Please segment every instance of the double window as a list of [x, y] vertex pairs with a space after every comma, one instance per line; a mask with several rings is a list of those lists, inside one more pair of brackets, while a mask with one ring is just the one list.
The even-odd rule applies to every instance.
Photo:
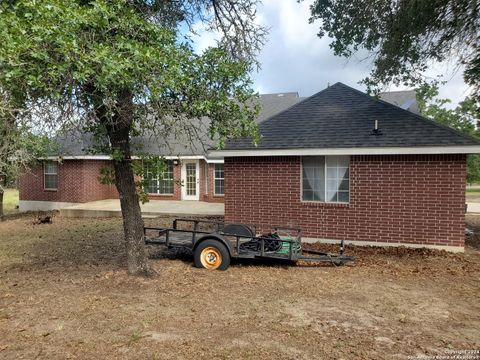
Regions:
[[214, 191], [215, 195], [224, 195], [224, 185], [225, 181], [224, 176], [224, 164], [218, 163], [219, 164], [215, 164], [214, 175]]
[[157, 167], [150, 165], [144, 164], [144, 173], [145, 191], [150, 194], [155, 194], [170, 195], [174, 194], [173, 162], [174, 161], [168, 160], [161, 166]]
[[56, 162], [45, 162], [43, 167], [44, 177], [44, 189], [47, 190], [57, 190], [58, 188], [58, 166]]
[[306, 201], [331, 202], [338, 203], [349, 203], [349, 156], [313, 156], [302, 158], [302, 199]]

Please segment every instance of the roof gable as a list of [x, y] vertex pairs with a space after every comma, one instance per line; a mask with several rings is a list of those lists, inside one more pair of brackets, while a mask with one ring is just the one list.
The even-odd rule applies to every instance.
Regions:
[[[248, 138], [236, 139], [228, 142], [225, 150], [299, 149], [391, 147], [464, 146], [474, 145], [478, 146], [480, 142], [457, 131], [403, 109], [399, 107], [377, 99], [341, 83], [337, 83], [264, 121], [260, 125], [261, 140], [256, 148]], [[381, 135], [373, 135], [372, 130], [377, 119]]]

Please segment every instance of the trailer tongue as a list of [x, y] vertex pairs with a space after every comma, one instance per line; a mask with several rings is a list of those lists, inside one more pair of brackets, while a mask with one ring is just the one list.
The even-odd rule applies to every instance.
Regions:
[[[344, 255], [343, 241], [340, 242], [339, 254], [334, 254], [302, 249], [301, 242], [301, 229], [288, 227], [273, 227], [269, 233], [258, 236], [256, 226], [243, 224], [224, 224], [220, 222], [216, 222], [179, 218], [174, 220], [172, 228], [150, 227], [144, 227], [144, 239], [146, 244], [164, 245], [170, 248], [180, 248], [190, 252], [194, 255], [195, 266], [200, 268], [226, 270], [230, 264], [231, 258], [270, 259], [275, 259], [295, 262], [299, 261], [316, 262], [327, 262], [337, 266], [356, 259], [353, 257]], [[183, 228], [179, 229], [179, 224], [184, 224]]]

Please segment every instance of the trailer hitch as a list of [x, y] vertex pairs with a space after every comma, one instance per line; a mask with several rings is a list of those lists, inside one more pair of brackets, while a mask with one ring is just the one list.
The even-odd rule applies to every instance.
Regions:
[[305, 256], [301, 255], [297, 260], [316, 262], [314, 261], [325, 262], [329, 262], [336, 266], [342, 265], [350, 261], [355, 261], [355, 257], [344, 255], [345, 247], [344, 240], [341, 240], [340, 244], [339, 253], [338, 255], [319, 251], [315, 250], [306, 249], [302, 249], [302, 252], [308, 254], [313, 254], [318, 256], [313, 257]]

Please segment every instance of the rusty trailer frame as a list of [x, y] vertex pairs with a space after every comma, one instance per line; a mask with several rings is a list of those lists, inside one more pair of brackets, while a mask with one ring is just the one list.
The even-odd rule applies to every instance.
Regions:
[[[190, 252], [194, 255], [195, 265], [199, 267], [224, 270], [230, 265], [230, 259], [274, 259], [295, 262], [299, 261], [316, 262], [326, 262], [337, 266], [355, 260], [354, 257], [344, 255], [344, 249], [343, 240], [339, 242], [339, 254], [334, 254], [302, 249], [301, 242], [301, 228], [274, 226], [268, 234], [262, 235], [257, 235], [257, 226], [245, 224], [225, 224], [221, 222], [181, 218], [174, 219], [172, 228], [156, 227], [144, 227], [144, 239], [146, 244], [163, 245], [170, 249], [175, 248]], [[187, 225], [187, 229], [179, 227], [182, 223]]]

